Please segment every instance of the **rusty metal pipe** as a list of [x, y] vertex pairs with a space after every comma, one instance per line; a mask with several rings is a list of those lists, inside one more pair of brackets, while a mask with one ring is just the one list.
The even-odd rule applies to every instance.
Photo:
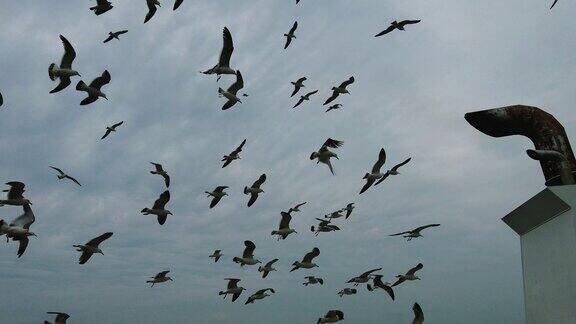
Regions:
[[534, 144], [536, 150], [555, 151], [559, 153], [565, 157], [566, 161], [564, 162], [552, 159], [539, 159], [540, 164], [545, 178], [547, 186], [559, 185], [563, 184], [561, 179], [562, 169], [567, 170], [573, 173], [576, 168], [576, 161], [567, 136], [563, 126], [550, 114], [536, 107], [519, 105], [505, 107], [474, 112], [465, 114], [465, 119], [474, 127], [485, 134], [494, 137], [501, 137], [515, 135], [522, 135], [528, 137]]

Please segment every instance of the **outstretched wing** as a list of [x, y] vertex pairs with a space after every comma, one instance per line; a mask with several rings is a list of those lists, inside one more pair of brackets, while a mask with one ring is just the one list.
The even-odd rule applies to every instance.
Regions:
[[347, 80], [345, 81], [340, 84], [339, 88], [345, 89], [348, 85], [352, 84], [355, 80], [356, 79], [352, 76]]
[[406, 232], [402, 232], [389, 235], [390, 236], [397, 236], [407, 234], [411, 234], [411, 231], [404, 231]]
[[441, 225], [439, 224], [428, 224], [430, 225], [420, 226], [412, 231], [417, 233], [427, 228], [432, 227], [437, 227]]
[[60, 35], [60, 38], [63, 44], [65, 52], [61, 60], [60, 68], [67, 69], [71, 69], [72, 65], [73, 62], [76, 56], [76, 53], [74, 49], [70, 43], [64, 36]]
[[344, 318], [344, 314], [342, 311], [338, 310], [331, 310], [327, 312], [326, 317], [329, 318], [337, 318], [340, 320], [342, 320]]
[[215, 197], [211, 200], [211, 202], [209, 208], [212, 208], [216, 206], [221, 199], [221, 197], [217, 196]]
[[111, 128], [115, 129], [117, 127], [123, 124], [123, 121], [120, 122], [113, 125], [112, 126]]
[[157, 172], [164, 172], [162, 165], [157, 163], [151, 162], [149, 162], [155, 166], [156, 173]]
[[183, 3], [183, 0], [176, 0], [173, 7], [173, 10], [177, 10], [179, 6]]
[[223, 33], [223, 48], [222, 48], [219, 60], [219, 64], [217, 64], [221, 67], [229, 67], [230, 60], [232, 53], [234, 49], [233, 43], [232, 36], [228, 28], [224, 26]]
[[70, 85], [71, 84], [71, 80], [70, 77], [63, 76], [59, 78], [59, 83], [54, 89], [49, 92], [51, 93], [55, 93], [60, 91], [64, 89]]
[[55, 170], [61, 174], [59, 175], [65, 175], [65, 173], [60, 169], [52, 166], [48, 166], [51, 168]]
[[372, 169], [372, 173], [379, 173], [381, 168], [384, 164], [386, 161], [386, 153], [383, 147], [382, 149], [380, 150], [377, 162], [375, 163]]
[[91, 82], [90, 87], [97, 89], [99, 89], [104, 85], [108, 84], [111, 80], [111, 76], [109, 72], [106, 70], [105, 70], [100, 77], [95, 78], [95, 79]]
[[23, 227], [21, 228], [29, 229], [32, 223], [33, 224], [35, 220], [35, 216], [29, 204], [25, 204], [24, 203], [23, 208], [24, 213], [13, 220], [10, 224], [10, 226]]
[[266, 174], [262, 174], [259, 178], [259, 179], [254, 182], [252, 186], [252, 188], [260, 188], [261, 185], [265, 182], [266, 178]]
[[360, 194], [364, 193], [366, 190], [370, 188], [375, 181], [377, 179], [373, 178], [369, 178], [367, 179], [365, 184], [361, 189], [359, 193]]
[[107, 232], [91, 240], [87, 243], [85, 244], [94, 247], [96, 247], [101, 243], [106, 240], [110, 238], [113, 234], [112, 232]]
[[423, 264], [421, 263], [420, 263], [414, 267], [407, 272], [406, 275], [410, 276], [415, 274], [415, 273], [423, 268]]
[[387, 34], [395, 29], [395, 27], [391, 25], [392, 26], [390, 26], [386, 29], [379, 33], [374, 36], [376, 37], [382, 36], [386, 34]]
[[6, 185], [10, 186], [10, 189], [4, 191], [8, 191], [7, 198], [10, 199], [22, 199], [24, 191], [25, 185], [24, 183], [15, 181], [11, 181], [13, 182], [7, 182]]
[[319, 248], [315, 247], [313, 250], [305, 255], [302, 261], [304, 263], [309, 263], [316, 257], [320, 254], [320, 252]]
[[165, 190], [155, 202], [153, 206], [153, 209], [164, 209], [164, 208], [166, 204], [170, 199], [170, 192], [167, 190]]
[[148, 12], [146, 15], [144, 22], [145, 23], [151, 19], [154, 15], [156, 13], [157, 9], [155, 2], [152, 0], [147, 0]]
[[359, 277], [367, 277], [373, 272], [382, 270], [382, 268], [375, 268], [377, 269], [373, 269], [365, 272], [360, 275]]
[[332, 95], [325, 101], [323, 105], [326, 105], [330, 103], [334, 100], [339, 96], [339, 92], [335, 91], [333, 91]]
[[423, 311], [421, 307], [418, 303], [414, 303], [412, 309], [414, 313], [415, 318], [413, 320], [413, 324], [420, 324], [424, 322], [424, 316]]
[[289, 224], [292, 218], [290, 214], [282, 211], [281, 213], [281, 217], [282, 217], [280, 222], [279, 227], [280, 230], [289, 228]]
[[404, 20], [399, 23], [402, 26], [410, 24], [415, 24], [421, 22], [421, 20]]
[[224, 279], [229, 281], [228, 282], [227, 289], [233, 289], [237, 288], [237, 284], [241, 279], [230, 278], [226, 278]]
[[19, 246], [17, 254], [18, 258], [20, 258], [24, 253], [25, 252], [28, 245], [29, 241], [28, 237], [23, 237], [18, 239], [19, 243]]
[[265, 267], [267, 268], [272, 266], [272, 265], [280, 259], [276, 258], [272, 260], [267, 263], [266, 263]]
[[256, 247], [256, 245], [251, 241], [247, 240], [245, 241], [244, 242], [245, 248], [243, 254], [243, 258], [251, 258], [253, 257], [253, 253]]
[[81, 186], [81, 184], [74, 178], [70, 176], [66, 175], [66, 179], [67, 178], [76, 183], [77, 185]]
[[171, 271], [163, 271], [159, 273], [153, 278], [158, 279], [163, 278], [167, 276], [165, 275]]
[[113, 35], [109, 35], [103, 42], [104, 43], [106, 43], [113, 39], [114, 37]]
[[101, 140], [106, 138], [111, 132], [110, 128], [109, 130], [108, 128], [105, 133], [101, 138]]
[[295, 21], [292, 27], [289, 32], [289, 34], [293, 34], [296, 30], [298, 26], [298, 22], [296, 21]]
[[304, 97], [301, 97], [299, 100], [293, 107], [294, 108], [298, 107], [299, 105], [303, 103], [304, 99]]
[[409, 158], [404, 161], [394, 166], [391, 170], [392, 171], [397, 171], [398, 169], [411, 161], [411, 158]]
[[240, 145], [232, 152], [232, 155], [236, 155], [242, 151], [243, 147], [246, 143], [246, 139], [244, 139]]
[[387, 171], [375, 184], [375, 186], [379, 184], [384, 181], [388, 176], [389, 178], [390, 172]]
[[240, 71], [238, 71], [240, 70], [236, 71], [236, 82], [229, 87], [227, 91], [228, 92], [233, 94], [236, 95], [238, 91], [244, 87], [244, 83], [242, 75]]

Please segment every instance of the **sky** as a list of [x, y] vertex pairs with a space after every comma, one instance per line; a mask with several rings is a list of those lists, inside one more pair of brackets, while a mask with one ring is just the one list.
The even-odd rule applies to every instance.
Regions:
[[[562, 122], [570, 138], [575, 138], [576, 64], [573, 14], [575, 2], [561, 1], [549, 12], [550, 1], [522, 0], [499, 1], [447, 0], [303, 0], [297, 5], [288, 0], [215, 1], [186, 0], [176, 12], [166, 0], [148, 23], [142, 24], [147, 11], [145, 0], [113, 1], [114, 9], [98, 17], [88, 10], [94, 1], [28, 1], [3, 1], [0, 5], [0, 90], [5, 100], [0, 112], [0, 182], [23, 181], [37, 219], [31, 228], [39, 237], [32, 238], [24, 257], [16, 258], [17, 243], [0, 243], [0, 323], [26, 324], [52, 320], [47, 311], [69, 312], [71, 323], [313, 323], [330, 309], [342, 309], [347, 323], [410, 323], [414, 301], [422, 306], [428, 323], [523, 323], [524, 317], [519, 237], [499, 219], [545, 187], [539, 164], [524, 154], [532, 145], [526, 137], [492, 138], [479, 133], [463, 119], [466, 112], [517, 104], [541, 107]], [[225, 25], [230, 29], [236, 46], [230, 64], [242, 72], [248, 97], [227, 112], [220, 109], [225, 100], [217, 96], [218, 87], [227, 88], [235, 79], [226, 75], [219, 81], [197, 72], [217, 63]], [[361, 286], [356, 296], [337, 296], [350, 278], [377, 266], [388, 281], [422, 261], [421, 280], [399, 285], [394, 302], [381, 292], [369, 293]], [[83, 75], [72, 79], [72, 86], [56, 94], [47, 93], [56, 86], [47, 76], [48, 64], [61, 61], [60, 33], [70, 41], [78, 54], [73, 66]], [[150, 174], [150, 161], [162, 163], [172, 178], [168, 208], [174, 215], [161, 227], [152, 216], [141, 216], [140, 209], [150, 207], [164, 189], [162, 178]], [[386, 168], [411, 156], [413, 160], [396, 176], [358, 196], [364, 174], [371, 169], [381, 147], [387, 150]], [[256, 243], [255, 256], [264, 262], [278, 257], [277, 270], [263, 280], [254, 265], [241, 268], [230, 259], [242, 253], [244, 239]], [[351, 202], [357, 205], [351, 218], [335, 222], [343, 230], [314, 237], [309, 228], [318, 218]], [[109, 99], [80, 107], [84, 94], [73, 89], [80, 78], [87, 83], [107, 69], [113, 80], [103, 88]], [[328, 137], [344, 141], [332, 176], [327, 168], [308, 159]], [[101, 245], [105, 255], [95, 255], [86, 265], [77, 265], [79, 254], [72, 247], [110, 230], [115, 235]], [[291, 225], [299, 232], [279, 242], [269, 234], [278, 226], [281, 211], [306, 200], [301, 213], [294, 213]], [[322, 105], [332, 88], [352, 75], [357, 80], [338, 101], [344, 108], [326, 114]], [[319, 93], [295, 110], [290, 81], [307, 76], [305, 91], [319, 89]], [[247, 289], [235, 304], [218, 296], [228, 277], [242, 278], [241, 285]], [[290, 265], [314, 247], [321, 248], [317, 269], [289, 272]], [[424, 233], [424, 238], [409, 242], [387, 235], [431, 223], [443, 224]], [[267, 175], [263, 193], [251, 208], [241, 190], [263, 174]], [[422, 19], [421, 23], [379, 38], [373, 38], [393, 20]], [[230, 193], [212, 210], [204, 191], [226, 184]], [[220, 159], [247, 138], [241, 159], [222, 170]], [[274, 295], [249, 306], [243, 303], [252, 292], [269, 286], [277, 290]], [[169, 270], [175, 281], [151, 288], [144, 281], [162, 270]], [[58, 166], [83, 183], [82, 187], [58, 179], [48, 165]], [[20, 207], [0, 207], [0, 219], [11, 220], [22, 212]], [[297, 37], [285, 51], [283, 35], [298, 20]], [[325, 285], [303, 287], [305, 275], [324, 277]], [[109, 31], [130, 30], [120, 40], [102, 44]], [[124, 120], [117, 132], [101, 141], [105, 127]], [[221, 248], [225, 256], [216, 264], [207, 256]]]

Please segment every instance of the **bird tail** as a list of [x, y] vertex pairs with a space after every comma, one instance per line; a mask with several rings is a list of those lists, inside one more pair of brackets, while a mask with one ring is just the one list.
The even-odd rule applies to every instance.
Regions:
[[221, 292], [220, 290], [219, 295], [223, 295], [226, 293], [222, 291]]
[[53, 82], [55, 80], [55, 76], [53, 71], [56, 66], [56, 65], [57, 64], [54, 63], [50, 64], [48, 71], [49, 77]]
[[374, 290], [370, 284], [367, 284], [367, 287], [368, 291], [373, 291]]
[[218, 91], [219, 94], [224, 94], [225, 91], [221, 88], [219, 88]]
[[244, 194], [248, 194], [249, 192], [248, 193], [248, 188], [246, 185], [244, 189]]
[[241, 263], [241, 259], [237, 257], [234, 257], [233, 260], [233, 262], [237, 263]]
[[364, 177], [363, 178], [363, 179], [367, 179], [369, 177], [369, 173], [366, 173]]
[[86, 89], [87, 87], [88, 86], [84, 83], [85, 82], [81, 80], [81, 81], [78, 82], [76, 86], [76, 90], [82, 91]]
[[317, 279], [320, 284], [323, 285], [324, 282], [323, 279], [319, 279], [321, 278]]
[[317, 152], [313, 152], [310, 157], [310, 160], [313, 160], [318, 157], [318, 153]]
[[315, 232], [315, 227], [313, 226], [311, 226], [311, 231], [314, 232]]
[[150, 210], [147, 208], [145, 208], [141, 210], [141, 213], [146, 213]]
[[209, 192], [207, 191], [206, 191], [205, 192], [208, 196], [209, 197], [213, 195]]
[[278, 231], [273, 230], [271, 233], [271, 235], [275, 235], [278, 234]]

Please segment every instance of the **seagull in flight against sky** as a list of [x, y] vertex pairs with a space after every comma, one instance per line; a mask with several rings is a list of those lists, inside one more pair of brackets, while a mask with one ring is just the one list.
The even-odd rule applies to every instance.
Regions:
[[222, 110], [226, 110], [232, 107], [237, 103], [243, 103], [238, 97], [236, 93], [244, 87], [244, 83], [242, 75], [239, 69], [236, 73], [236, 82], [231, 85], [226, 91], [219, 87], [218, 92], [220, 97], [224, 97], [229, 100], [222, 106]]
[[390, 287], [394, 287], [402, 283], [407, 280], [412, 281], [421, 279], [417, 275], [416, 277], [416, 272], [422, 269], [424, 264], [420, 263], [419, 264], [407, 271], [405, 275], [396, 275], [397, 281]]
[[28, 245], [29, 241], [29, 236], [36, 236], [36, 234], [30, 231], [30, 227], [35, 221], [35, 217], [33, 212], [29, 204], [24, 204], [23, 209], [24, 213], [16, 218], [9, 224], [7, 225], [4, 221], [0, 219], [0, 235], [6, 235], [7, 242], [11, 237], [13, 241], [19, 241], [19, 248], [17, 254], [19, 259], [24, 253]]
[[97, 3], [96, 6], [90, 8], [96, 15], [100, 15], [112, 9], [113, 8], [112, 3], [106, 0], [96, 0]]
[[101, 138], [101, 140], [105, 139], [111, 132], [115, 132], [117, 127], [121, 126], [123, 123], [123, 121], [120, 122], [115, 124], [109, 127], [106, 127], [106, 131], [104, 135]]
[[293, 212], [300, 212], [300, 209], [299, 208], [307, 203], [308, 202], [305, 202], [298, 204], [295, 206], [290, 208], [288, 212], [289, 214]]
[[155, 170], [149, 172], [152, 174], [161, 175], [164, 179], [165, 184], [167, 188], [170, 186], [170, 177], [166, 171], [164, 170], [162, 165], [157, 163], [151, 162], [150, 163], [155, 166]]
[[367, 284], [367, 289], [370, 291], [374, 291], [377, 289], [382, 289], [387, 292], [387, 293], [391, 298], [394, 301], [395, 297], [393, 289], [390, 285], [391, 284], [382, 282], [382, 275], [376, 274], [378, 275], [373, 275], [373, 287], [369, 284]]
[[315, 258], [320, 255], [320, 251], [319, 248], [315, 247], [312, 251], [308, 253], [303, 257], [302, 261], [296, 261], [292, 264], [293, 268], [289, 271], [292, 272], [301, 268], [308, 269], [310, 269], [314, 267], [318, 267], [318, 265], [312, 262], [314, 258]]
[[55, 93], [60, 91], [64, 89], [69, 86], [71, 83], [70, 77], [75, 76], [81, 76], [78, 72], [72, 69], [72, 64], [76, 56], [76, 52], [68, 40], [64, 36], [60, 35], [60, 38], [64, 47], [64, 53], [61, 60], [60, 67], [56, 63], [52, 63], [49, 67], [48, 71], [49, 77], [53, 82], [58, 78], [60, 83], [49, 93]]
[[316, 235], [317, 237], [320, 232], [329, 232], [341, 230], [338, 226], [331, 224], [331, 219], [325, 220], [317, 218], [315, 219], [320, 222], [316, 229], [314, 226], [311, 226], [311, 231], [315, 233], [315, 237]]
[[389, 27], [383, 31], [374, 36], [377, 37], [387, 34], [396, 29], [403, 31], [405, 30], [404, 27], [409, 24], [415, 24], [421, 22], [421, 20], [404, 20], [399, 22], [397, 21], [393, 21]]
[[296, 37], [294, 34], [298, 26], [298, 22], [296, 20], [288, 33], [283, 35], [287, 38], [285, 44], [284, 49], [287, 49], [289, 45], [290, 45], [293, 38], [296, 39]]
[[159, 1], [157, 0], [146, 0], [147, 5], [148, 7], [148, 11], [145, 18], [144, 23], [148, 22], [155, 14], [157, 10], [157, 8], [156, 6], [160, 7], [161, 5]]
[[225, 162], [223, 166], [221, 167], [223, 168], [227, 166], [233, 161], [241, 158], [240, 155], [239, 155], [243, 148], [243, 147], [246, 143], [246, 139], [244, 139], [240, 145], [233, 151], [228, 155], [224, 155], [222, 160], [220, 161]]
[[414, 318], [412, 324], [420, 324], [424, 323], [424, 316], [423, 311], [421, 307], [418, 303], [414, 303], [413, 307], [412, 308], [414, 314]]
[[373, 185], [376, 180], [381, 178], [385, 175], [380, 171], [386, 160], [386, 154], [384, 148], [381, 148], [381, 149], [379, 153], [378, 159], [375, 164], [374, 164], [370, 173], [366, 173], [363, 178], [364, 179], [366, 180], [366, 184], [364, 185], [360, 191], [360, 194], [364, 193], [365, 191]]
[[233, 260], [235, 263], [239, 263], [241, 266], [248, 265], [254, 265], [262, 262], [257, 259], [255, 259], [253, 253], [256, 247], [256, 246], [252, 241], [246, 240], [245, 242], [244, 240], [245, 249], [244, 249], [242, 257], [234, 257]]
[[91, 85], [86, 85], [82, 80], [78, 82], [76, 86], [76, 90], [83, 91], [87, 92], [88, 96], [81, 101], [80, 105], [85, 105], [95, 102], [100, 96], [108, 100], [107, 96], [101, 91], [101, 87], [107, 84], [111, 81], [111, 77], [108, 71], [106, 69], [100, 77], [95, 78], [90, 84]]
[[252, 186], [249, 187], [245, 186], [244, 190], [244, 194], [250, 194], [250, 198], [248, 202], [247, 206], [250, 207], [254, 204], [257, 199], [259, 195], [259, 194], [265, 192], [259, 187], [265, 182], [266, 178], [266, 174], [262, 174], [259, 178], [259, 179], [254, 182]]
[[357, 293], [357, 289], [353, 288], [345, 288], [338, 292], [338, 294], [341, 298], [345, 295], [355, 295]]
[[228, 28], [224, 26], [223, 33], [223, 46], [220, 55], [218, 63], [212, 68], [205, 71], [201, 71], [201, 73], [206, 74], [217, 74], [217, 80], [219, 80], [222, 74], [235, 74], [238, 72], [230, 67], [230, 59], [234, 49], [232, 36]]
[[338, 210], [329, 214], [325, 215], [325, 218], [331, 219], [335, 219], [340, 218], [345, 216], [342, 214], [343, 210], [341, 209], [342, 210]]
[[305, 87], [306, 86], [302, 83], [308, 79], [306, 77], [302, 77], [296, 81], [290, 83], [293, 85], [294, 85], [294, 89], [291, 95], [291, 97], [298, 93], [301, 88]]
[[[56, 315], [56, 317], [54, 321], [54, 324], [65, 324], [67, 323], [67, 319], [71, 317], [68, 314], [59, 312], [47, 312], [47, 314]], [[44, 321], [44, 324], [51, 324], [50, 322], [46, 321]]]
[[256, 300], [262, 299], [271, 295], [267, 294], [267, 291], [270, 291], [271, 293], [275, 293], [274, 289], [270, 288], [265, 288], [267, 289], [263, 289], [259, 290], [249, 297], [247, 301], [246, 300], [245, 305], [252, 303]]
[[107, 232], [91, 240], [84, 245], [73, 245], [73, 247], [77, 248], [77, 251], [82, 253], [79, 260], [79, 264], [85, 264], [95, 252], [104, 255], [99, 246], [102, 242], [110, 238], [114, 234], [111, 232]]
[[23, 193], [25, 192], [25, 184], [21, 182], [16, 181], [12, 181], [5, 184], [11, 187], [2, 191], [7, 192], [7, 199], [0, 200], [0, 206], [7, 205], [18, 206], [22, 206], [28, 204], [32, 204], [30, 200], [23, 197]]
[[153, 214], [157, 216], [157, 220], [160, 225], [163, 225], [167, 219], [167, 215], [172, 215], [172, 213], [164, 208], [170, 199], [170, 192], [166, 189], [155, 202], [152, 208], [153, 209], [145, 208], [140, 212], [145, 215]]
[[335, 105], [331, 105], [325, 112], [328, 112], [332, 110], [340, 109], [342, 106], [342, 104], [333, 104]]
[[354, 209], [355, 208], [354, 203], [350, 203], [340, 211], [346, 211], [345, 219], [348, 219]]
[[106, 43], [113, 39], [115, 39], [120, 40], [119, 35], [120, 35], [124, 34], [128, 32], [128, 30], [120, 30], [122, 31], [110, 32], [109, 31], [108, 38], [102, 42], [105, 43]]
[[398, 169], [411, 161], [411, 158], [409, 158], [404, 161], [396, 165], [385, 173], [374, 185], [375, 186], [379, 184], [385, 180], [388, 176], [393, 175], [399, 175]]
[[266, 278], [269, 272], [274, 271], [277, 269], [273, 268], [273, 264], [279, 260], [280, 259], [276, 258], [267, 263], [263, 266], [259, 266], [258, 271], [261, 272], [262, 272], [262, 278]]
[[166, 276], [170, 271], [163, 271], [153, 276], [155, 277], [150, 277], [153, 279], [145, 282], [150, 283], [152, 288], [156, 283], [163, 283], [167, 281], [173, 281], [172, 277]]
[[225, 291], [221, 291], [220, 290], [219, 295], [224, 295], [224, 299], [229, 294], [233, 294], [232, 301], [233, 302], [242, 294], [242, 291], [246, 289], [242, 287], [238, 287], [237, 284], [241, 279], [230, 278], [226, 278], [224, 279], [228, 281], [227, 289]]
[[338, 148], [343, 145], [343, 141], [336, 140], [331, 138], [328, 138], [317, 152], [313, 152], [310, 157], [310, 160], [318, 159], [317, 163], [321, 162], [327, 165], [334, 176], [335, 172], [331, 163], [330, 158], [335, 157], [333, 158], [339, 159], [336, 153], [331, 152], [328, 148]]
[[220, 252], [222, 251], [218, 249], [216, 250], [215, 250], [213, 254], [209, 256], [209, 258], [213, 258], [215, 263], [219, 261], [218, 260], [224, 255]]
[[213, 197], [210, 204], [210, 208], [214, 208], [223, 197], [228, 195], [224, 190], [230, 187], [226, 186], [218, 186], [211, 192], [205, 191], [205, 192], [208, 196], [209, 197]]
[[278, 230], [273, 230], [270, 235], [278, 235], [278, 240], [287, 238], [289, 234], [293, 233], [297, 233], [295, 230], [289, 227], [290, 222], [292, 218], [290, 214], [286, 212], [282, 211], [281, 214], [281, 219]]
[[58, 174], [57, 176], [59, 180], [66, 179], [66, 178], [72, 181], [78, 185], [79, 186], [81, 186], [81, 184], [74, 178], [66, 174], [60, 169], [53, 166], [48, 166], [58, 172], [59, 172], [59, 176]]
[[317, 320], [317, 324], [333, 323], [341, 321], [344, 319], [344, 314], [342, 311], [338, 310], [329, 310], [324, 317], [320, 318]]
[[308, 276], [304, 278], [307, 280], [307, 281], [302, 284], [305, 286], [318, 284], [323, 285], [324, 281], [323, 279], [318, 277], [312, 276]]
[[440, 226], [440, 224], [428, 224], [430, 225], [421, 226], [417, 228], [407, 231], [394, 234], [390, 235], [391, 236], [397, 236], [401, 235], [409, 241], [415, 238], [422, 237], [423, 237], [420, 232], [425, 229], [427, 228]]
[[292, 107], [295, 108], [297, 107], [305, 101], [309, 101], [311, 96], [317, 93], [319, 91], [317, 90], [310, 92], [306, 94], [305, 95], [300, 97], [299, 101]]
[[333, 92], [331, 96], [325, 101], [323, 105], [327, 105], [328, 104], [334, 100], [341, 94], [349, 94], [349, 90], [348, 92], [347, 87], [348, 86], [353, 83], [354, 83], [355, 79], [352, 75], [349, 79], [343, 82], [337, 87], [333, 87], [332, 90]]
[[367, 283], [373, 275], [371, 274], [374, 272], [382, 270], [382, 268], [377, 268], [375, 269], [374, 269], [367, 271], [356, 277], [354, 277], [347, 281], [347, 283], [354, 283], [354, 286], [358, 286], [361, 283]]

